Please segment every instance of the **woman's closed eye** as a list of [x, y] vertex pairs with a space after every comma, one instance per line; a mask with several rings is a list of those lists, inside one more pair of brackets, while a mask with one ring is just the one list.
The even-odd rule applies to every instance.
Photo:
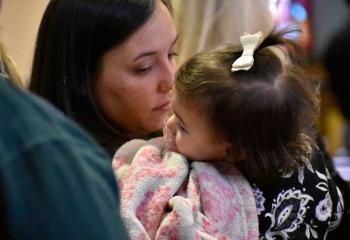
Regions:
[[138, 74], [145, 74], [149, 72], [153, 69], [153, 65], [151, 65], [147, 66], [134, 69], [136, 70], [134, 71]]

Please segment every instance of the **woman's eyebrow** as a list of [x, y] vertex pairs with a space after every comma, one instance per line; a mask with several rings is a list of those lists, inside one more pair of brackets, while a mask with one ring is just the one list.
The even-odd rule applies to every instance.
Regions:
[[[146, 51], [141, 53], [132, 60], [135, 61], [136, 61], [141, 58], [156, 54], [156, 51]], [[174, 40], [171, 45], [172, 48], [176, 43], [178, 39], [178, 34], [177, 34]]]
[[156, 51], [145, 51], [147, 52], [143, 52], [133, 59], [133, 61], [136, 61], [141, 58], [152, 55], [156, 54]]

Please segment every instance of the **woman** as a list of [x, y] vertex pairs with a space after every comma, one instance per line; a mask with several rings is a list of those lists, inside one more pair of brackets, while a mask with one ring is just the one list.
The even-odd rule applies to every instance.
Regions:
[[170, 91], [173, 85], [174, 79], [175, 64], [173, 59], [177, 35], [171, 15], [171, 3], [166, 0], [84, 0], [51, 0], [45, 12], [39, 28], [34, 58], [30, 89], [34, 92], [44, 97], [86, 129], [108, 153], [113, 154], [118, 147], [129, 139], [136, 137], [144, 137], [160, 129], [170, 107]]

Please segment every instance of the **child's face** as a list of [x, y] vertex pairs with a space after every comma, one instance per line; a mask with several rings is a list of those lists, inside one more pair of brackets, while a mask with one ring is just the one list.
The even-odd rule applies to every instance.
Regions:
[[171, 140], [173, 148], [170, 150], [183, 154], [188, 158], [194, 160], [208, 161], [213, 160], [220, 160], [225, 158], [226, 154], [226, 150], [229, 145], [228, 143], [217, 139], [211, 133], [212, 129], [210, 129], [207, 122], [198, 111], [195, 111], [187, 106], [186, 106], [184, 101], [180, 101], [175, 90], [172, 97], [172, 102], [174, 113], [167, 121], [167, 126], [166, 135]]

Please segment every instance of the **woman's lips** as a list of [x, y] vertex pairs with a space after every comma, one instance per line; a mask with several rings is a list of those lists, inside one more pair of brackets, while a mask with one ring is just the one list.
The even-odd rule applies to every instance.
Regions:
[[163, 111], [169, 111], [171, 108], [171, 102], [169, 101], [155, 108], [156, 111], [160, 110]]

